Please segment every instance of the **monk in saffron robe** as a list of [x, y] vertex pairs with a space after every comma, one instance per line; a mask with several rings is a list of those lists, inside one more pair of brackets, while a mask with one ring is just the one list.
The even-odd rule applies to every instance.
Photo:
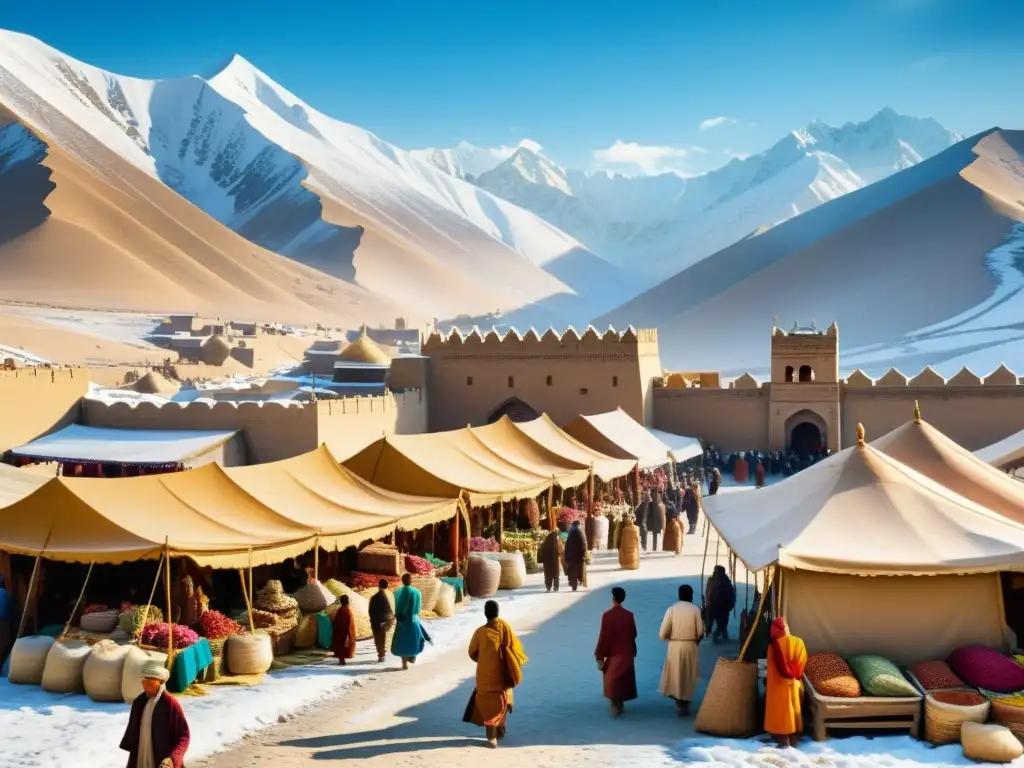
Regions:
[[498, 617], [499, 605], [491, 599], [485, 603], [484, 612], [487, 623], [476, 630], [471, 639], [468, 650], [470, 658], [477, 664], [476, 675], [476, 685], [463, 716], [463, 720], [485, 728], [488, 746], [495, 749], [506, 732], [507, 716], [513, 709], [514, 700], [513, 689], [522, 681], [522, 669], [528, 660], [521, 644], [509, 624]]
[[771, 636], [766, 663], [767, 667], [767, 679], [765, 709], [765, 730], [775, 738], [781, 747], [791, 746], [803, 728], [801, 705], [802, 679], [808, 656], [804, 641], [790, 634], [786, 620], [780, 617], [774, 620], [770, 630]]
[[141, 672], [143, 692], [132, 703], [128, 724], [120, 745], [121, 749], [129, 753], [127, 768], [182, 768], [184, 756], [190, 743], [190, 731], [182, 709], [177, 700], [166, 692], [165, 686], [170, 674], [163, 664], [156, 661], [149, 661], [144, 664]]
[[603, 614], [600, 632], [595, 652], [599, 668], [603, 674], [603, 694], [610, 702], [611, 714], [616, 717], [624, 713], [624, 703], [637, 698], [635, 666], [637, 632], [633, 613], [621, 607], [627, 595], [620, 586], [612, 589], [612, 607]]
[[349, 603], [349, 596], [343, 594], [340, 598], [340, 606], [332, 622], [332, 652], [338, 660], [340, 665], [346, 665], [346, 660], [354, 657], [356, 649], [356, 634], [355, 621]]

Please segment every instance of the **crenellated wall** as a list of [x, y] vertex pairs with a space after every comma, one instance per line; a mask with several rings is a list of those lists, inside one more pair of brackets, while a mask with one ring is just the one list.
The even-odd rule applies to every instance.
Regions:
[[389, 393], [382, 396], [346, 398], [305, 404], [285, 404], [273, 402], [168, 403], [161, 405], [146, 402], [109, 404], [93, 400], [83, 400], [83, 423], [93, 426], [135, 429], [243, 430], [249, 463], [263, 463], [291, 457], [314, 449], [324, 442], [342, 460], [383, 434], [421, 432], [426, 430], [427, 419], [425, 398], [416, 390], [397, 394]]
[[81, 368], [56, 368], [36, 367], [0, 371], [0, 453], [22, 445], [53, 430], [77, 421], [80, 414], [79, 404], [89, 387], [88, 370]]
[[481, 335], [477, 330], [465, 335], [456, 330], [445, 336], [435, 332], [426, 338], [421, 353], [428, 358], [429, 424], [431, 432], [484, 424], [507, 408], [548, 414], [556, 423], [565, 424], [579, 414], [593, 414], [621, 408], [642, 423], [650, 423], [653, 418], [653, 381], [662, 375], [656, 330], [630, 328], [620, 334], [612, 329], [601, 335], [591, 327], [581, 334], [571, 328], [560, 334], [551, 329], [541, 334], [532, 329], [521, 335], [513, 329], [503, 335], [493, 330]]
[[770, 385], [759, 385], [724, 389], [719, 387], [656, 388], [653, 396], [654, 428], [673, 433], [698, 437], [727, 451], [764, 449], [768, 444], [768, 414]]

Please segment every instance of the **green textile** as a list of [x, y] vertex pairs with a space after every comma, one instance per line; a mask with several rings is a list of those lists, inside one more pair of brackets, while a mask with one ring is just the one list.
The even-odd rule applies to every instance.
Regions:
[[188, 689], [213, 662], [212, 650], [206, 638], [201, 638], [195, 644], [176, 653], [167, 685], [167, 690], [173, 693], [179, 693]]
[[903, 675], [893, 662], [881, 656], [869, 654], [848, 658], [849, 665], [866, 693], [872, 696], [889, 697], [918, 697], [919, 693]]
[[42, 628], [39, 633], [40, 636], [58, 637], [64, 630], [64, 626], [60, 624], [50, 624], [52, 625], [47, 625]]
[[441, 582], [448, 584], [454, 588], [456, 592], [456, 602], [461, 602], [465, 594], [466, 594], [465, 587], [464, 577], [460, 576], [456, 577], [440, 577]]
[[331, 620], [325, 610], [316, 614], [317, 630], [317, 646], [322, 649], [331, 649], [333, 640], [333, 625]]

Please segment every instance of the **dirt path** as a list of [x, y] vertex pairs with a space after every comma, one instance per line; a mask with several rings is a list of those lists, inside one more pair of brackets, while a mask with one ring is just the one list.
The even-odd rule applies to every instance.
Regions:
[[[657, 695], [664, 649], [657, 636], [658, 626], [680, 583], [698, 581], [704, 545], [696, 536], [688, 538], [685, 555], [674, 557], [660, 553], [645, 556], [638, 572], [619, 571], [614, 553], [597, 554], [588, 590], [545, 595], [535, 575], [502, 610], [520, 634], [530, 659], [502, 747], [493, 755], [483, 749], [483, 731], [461, 721], [473, 684], [474, 666], [463, 650], [468, 634], [457, 650], [428, 659], [404, 673], [390, 657], [378, 673], [368, 674], [346, 690], [285, 722], [247, 738], [241, 746], [196, 764], [211, 768], [236, 768], [257, 765], [296, 768], [328, 761], [400, 768], [434, 763], [451, 768], [478, 766], [485, 760], [500, 759], [501, 765], [537, 768], [572, 765], [674, 765], [673, 748], [692, 733], [692, 720], [678, 720], [671, 702]], [[601, 679], [592, 656], [601, 614], [610, 604], [609, 588], [619, 584], [627, 590], [626, 606], [635, 612], [639, 631], [638, 676], [639, 700], [628, 705], [625, 717], [611, 720], [601, 692]], [[715, 646], [702, 646], [702, 666], [707, 679], [718, 652], [735, 651], [735, 644]], [[482, 601], [474, 601], [468, 609], [482, 614]]]

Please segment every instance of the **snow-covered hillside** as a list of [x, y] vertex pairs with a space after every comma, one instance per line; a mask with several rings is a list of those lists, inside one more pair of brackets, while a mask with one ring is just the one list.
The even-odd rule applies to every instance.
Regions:
[[[538, 152], [523, 147], [474, 180], [479, 186], [540, 215], [613, 263], [638, 267], [652, 279], [662, 279], [754, 233], [920, 162], [955, 144], [961, 137], [932, 120], [907, 117], [885, 108], [869, 120], [836, 128], [818, 121], [788, 135], [765, 152], [743, 159], [735, 159], [720, 169], [688, 179], [673, 173], [632, 177], [562, 169]], [[463, 144], [454, 151], [466, 156], [496, 151], [479, 149]]]
[[430, 148], [410, 151], [411, 155], [455, 177], [472, 181], [484, 173], [494, 168], [513, 155], [522, 147], [538, 153], [541, 149], [540, 145], [530, 139], [524, 139], [516, 146], [504, 146], [493, 148], [481, 148], [464, 141], [451, 148], [444, 149]]
[[590, 271], [612, 269], [573, 238], [537, 216], [447, 173], [359, 128], [321, 114], [237, 55], [213, 77], [149, 81], [112, 74], [75, 60], [29, 36], [0, 31], [0, 101], [19, 118], [86, 163], [96, 162], [65, 128], [67, 121], [142, 171], [164, 182], [200, 209], [253, 242], [384, 296], [422, 318], [539, 305], [554, 298], [577, 315], [564, 320], [578, 323], [599, 308], [609, 309], [622, 295], [579, 295], [573, 283], [588, 284]]

